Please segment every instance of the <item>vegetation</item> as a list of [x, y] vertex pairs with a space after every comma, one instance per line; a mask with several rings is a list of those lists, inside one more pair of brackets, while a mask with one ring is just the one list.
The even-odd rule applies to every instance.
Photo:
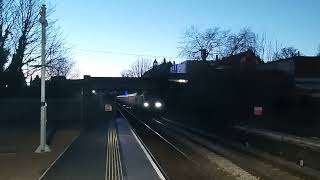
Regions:
[[299, 54], [298, 49], [297, 49], [293, 47], [283, 47], [285, 48], [280, 48], [282, 49], [278, 52], [275, 52], [275, 59], [285, 59], [290, 58], [296, 56], [300, 55]]
[[121, 72], [121, 76], [124, 77], [142, 77], [143, 74], [151, 68], [151, 60], [142, 58], [141, 59], [137, 59], [131, 66], [130, 69], [126, 69]]
[[[38, 22], [40, 17], [39, 13], [42, 3], [37, 0], [2, 0], [0, 3], [0, 70], [1, 76], [0, 80], [2, 85], [14, 87], [21, 87], [26, 85], [26, 79], [31, 79], [40, 73], [40, 67], [36, 65], [40, 65], [41, 49], [41, 24]], [[47, 17], [48, 21], [47, 34], [47, 49], [46, 54], [47, 76], [66, 75], [71, 74], [74, 64], [68, 54], [69, 50], [66, 46], [62, 38], [59, 30], [56, 26], [56, 20], [51, 19], [50, 15], [53, 11], [53, 9], [48, 9]]]
[[[184, 34], [182, 40], [179, 44], [179, 54], [181, 57], [188, 58], [194, 60], [204, 59], [209, 58], [214, 60], [216, 55], [223, 57], [233, 55], [249, 50], [249, 49], [255, 52], [257, 56], [258, 56], [266, 61], [270, 61], [279, 59], [286, 58], [298, 55], [298, 50], [293, 47], [282, 47], [278, 48], [277, 41], [275, 46], [271, 41], [267, 41], [266, 35], [260, 35], [254, 32], [248, 27], [242, 29], [237, 33], [232, 33], [231, 30], [226, 30], [219, 27], [208, 28], [208, 29], [201, 31], [193, 26], [188, 28]], [[199, 56], [199, 52], [203, 51], [205, 49], [205, 57]]]

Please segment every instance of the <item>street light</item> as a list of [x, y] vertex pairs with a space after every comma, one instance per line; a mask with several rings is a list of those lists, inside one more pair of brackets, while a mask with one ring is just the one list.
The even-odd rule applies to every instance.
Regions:
[[46, 142], [46, 123], [47, 119], [46, 114], [46, 109], [47, 105], [45, 101], [45, 61], [46, 41], [46, 28], [48, 25], [46, 18], [46, 9], [45, 5], [42, 5], [40, 13], [41, 16], [39, 20], [42, 26], [42, 40], [41, 63], [41, 114], [40, 119], [41, 117], [40, 124], [41, 124], [40, 131], [40, 144], [38, 148], [37, 148], [35, 152], [38, 153], [49, 152], [51, 151], [49, 147]]

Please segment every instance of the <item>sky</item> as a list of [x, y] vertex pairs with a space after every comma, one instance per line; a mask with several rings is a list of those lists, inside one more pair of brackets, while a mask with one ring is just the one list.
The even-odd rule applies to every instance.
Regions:
[[217, 26], [237, 32], [242, 28], [249, 27], [255, 32], [261, 34], [265, 33], [268, 40], [276, 41], [284, 46], [293, 46], [299, 49], [304, 55], [315, 55], [320, 41], [320, 0], [266, 0], [262, 1], [254, 0], [174, 0], [89, 0], [67, 0], [63, 1], [51, 0], [50, 4], [56, 6], [52, 18], [58, 19], [58, 24], [67, 43], [71, 47], [71, 56], [76, 63], [76, 67], [82, 75], [119, 77], [121, 71], [128, 68], [137, 58], [147, 58], [154, 60], [162, 61], [165, 56], [167, 60], [179, 62], [184, 60], [178, 57], [178, 47], [183, 34], [188, 27], [194, 26], [200, 29], [204, 29]]

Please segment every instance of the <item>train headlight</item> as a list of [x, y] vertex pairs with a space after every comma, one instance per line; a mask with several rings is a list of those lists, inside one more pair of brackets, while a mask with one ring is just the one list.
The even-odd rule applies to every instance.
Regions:
[[149, 107], [149, 103], [148, 102], [144, 102], [143, 105], [145, 108]]
[[155, 102], [155, 107], [157, 108], [161, 108], [162, 107], [162, 103], [158, 101]]

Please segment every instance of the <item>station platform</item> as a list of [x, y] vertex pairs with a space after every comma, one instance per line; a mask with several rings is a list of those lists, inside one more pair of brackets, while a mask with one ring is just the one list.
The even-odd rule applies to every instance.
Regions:
[[320, 150], [320, 140], [317, 138], [310, 138], [302, 137], [286, 133], [279, 132], [273, 131], [267, 129], [257, 128], [245, 126], [234, 126], [233, 128], [244, 132], [253, 134], [270, 139], [277, 141], [282, 142], [293, 144], [300, 147], [316, 149], [316, 150]]
[[125, 177], [127, 179], [155, 179], [165, 179], [159, 168], [157, 166], [139, 138], [137, 136], [131, 128], [127, 120], [122, 118], [116, 119], [116, 124], [118, 132], [119, 140], [119, 145], [121, 148], [121, 159], [123, 160], [124, 164], [123, 168], [127, 171]]
[[115, 179], [142, 180], [165, 179], [165, 177], [155, 163], [148, 151], [132, 129], [128, 121], [123, 118], [110, 118], [110, 119], [99, 121], [95, 125], [85, 129], [75, 141], [68, 147], [39, 179], [44, 180], [51, 180], [55, 179], [64, 180], [77, 180], [94, 179], [117, 180]]

